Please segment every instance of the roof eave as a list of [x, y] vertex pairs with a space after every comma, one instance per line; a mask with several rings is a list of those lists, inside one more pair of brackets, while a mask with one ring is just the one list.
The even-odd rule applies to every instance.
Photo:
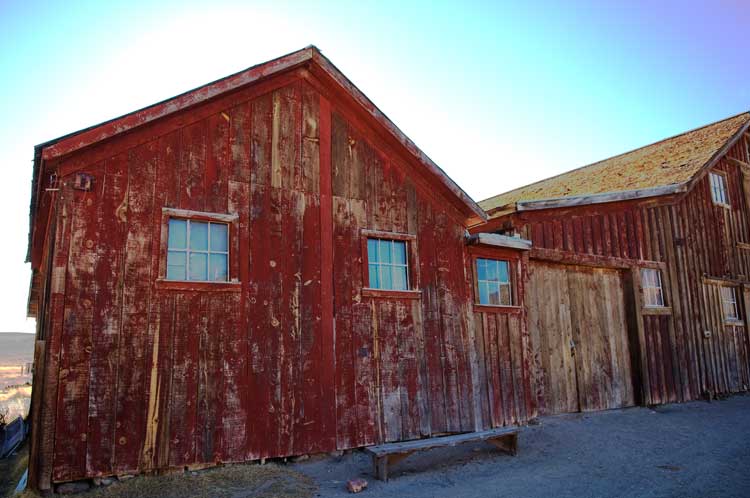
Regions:
[[515, 211], [525, 211], [560, 208], [565, 207], [572, 207], [584, 205], [609, 203], [669, 195], [687, 191], [688, 187], [686, 183], [678, 183], [657, 187], [586, 195], [537, 200], [520, 201], [515, 204]]

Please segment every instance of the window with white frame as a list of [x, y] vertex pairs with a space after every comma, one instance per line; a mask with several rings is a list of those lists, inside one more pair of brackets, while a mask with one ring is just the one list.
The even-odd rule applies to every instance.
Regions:
[[476, 264], [477, 286], [477, 293], [479, 304], [485, 305], [508, 306], [512, 306], [512, 292], [510, 266], [508, 261], [482, 258], [476, 258]]
[[406, 240], [395, 240], [369, 237], [367, 241], [368, 275], [369, 279], [369, 287], [373, 289], [392, 290], [409, 290], [409, 272], [408, 267], [407, 244]]
[[722, 307], [725, 321], [739, 321], [739, 314], [736, 296], [736, 288], [729, 286], [722, 286], [721, 289]]
[[228, 282], [229, 244], [229, 224], [176, 218], [170, 218], [168, 224], [167, 272], [166, 279], [176, 281], [217, 282]]
[[644, 295], [644, 305], [647, 307], [664, 307], [665, 303], [662, 284], [661, 271], [657, 269], [651, 269], [645, 268], [641, 270], [641, 282]]
[[725, 174], [717, 172], [709, 172], [712, 199], [714, 203], [724, 206], [729, 206], [729, 200], [727, 188], [727, 182]]

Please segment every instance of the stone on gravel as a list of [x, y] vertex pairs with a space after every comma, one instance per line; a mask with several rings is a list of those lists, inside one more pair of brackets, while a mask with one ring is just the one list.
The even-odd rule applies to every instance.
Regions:
[[356, 478], [348, 481], [347, 484], [347, 488], [350, 493], [358, 493], [364, 490], [368, 486], [368, 482], [364, 479], [360, 478]]

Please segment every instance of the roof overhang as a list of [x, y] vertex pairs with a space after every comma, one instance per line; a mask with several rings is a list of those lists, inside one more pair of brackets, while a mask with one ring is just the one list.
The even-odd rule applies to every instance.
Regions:
[[686, 183], [626, 191], [566, 197], [539, 200], [523, 201], [515, 203], [515, 211], [526, 211], [579, 206], [584, 205], [608, 203], [656, 197], [686, 192], [689, 189]]
[[532, 242], [525, 239], [498, 234], [490, 233], [477, 233], [467, 237], [467, 245], [482, 245], [522, 250], [530, 250], [532, 247]]

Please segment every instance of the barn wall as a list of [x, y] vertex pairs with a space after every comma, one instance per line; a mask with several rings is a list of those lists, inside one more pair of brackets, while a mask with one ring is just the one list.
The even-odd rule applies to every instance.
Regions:
[[[725, 331], [720, 303], [706, 277], [728, 280], [740, 286], [750, 283], [750, 227], [748, 223], [748, 176], [733, 159], [749, 162], [747, 139], [742, 139], [713, 168], [727, 173], [731, 210], [712, 203], [708, 176], [703, 176], [687, 194], [638, 202], [626, 202], [517, 213], [495, 223], [498, 227], [508, 221], [534, 244], [533, 257], [561, 262], [616, 267], [631, 270], [637, 302], [642, 302], [637, 269], [646, 266], [662, 269], [669, 312], [665, 314], [642, 309], [639, 305], [631, 318], [640, 337], [639, 363], [643, 394], [642, 402], [659, 403], [692, 400], [702, 396], [727, 393], [750, 388], [739, 379], [747, 378], [749, 366], [744, 355], [749, 341], [746, 326], [729, 333]], [[706, 338], [704, 331], [712, 332]]]
[[[45, 376], [36, 467], [39, 486], [100, 475], [121, 474], [320, 452], [518, 422], [530, 416], [524, 409], [500, 419], [485, 413], [477, 389], [476, 351], [462, 218], [449, 204], [435, 197], [422, 179], [408, 174], [414, 166], [406, 154], [391, 149], [364, 118], [342, 101], [303, 80], [285, 77], [266, 82], [65, 158], [56, 168], [65, 173], [53, 200], [57, 214], [53, 219], [55, 240], [45, 355]], [[230, 276], [239, 280], [210, 288], [163, 283], [166, 237], [162, 212], [162, 207], [239, 215], [231, 226]], [[415, 235], [415, 260], [411, 265], [420, 293], [385, 297], [363, 291], [363, 228]], [[509, 317], [508, 330], [516, 383], [523, 379], [517, 318]], [[71, 189], [72, 175], [79, 170], [94, 175], [93, 190], [86, 192]], [[509, 358], [499, 356], [492, 368], [501, 368]], [[525, 386], [511, 387], [523, 398]]]

